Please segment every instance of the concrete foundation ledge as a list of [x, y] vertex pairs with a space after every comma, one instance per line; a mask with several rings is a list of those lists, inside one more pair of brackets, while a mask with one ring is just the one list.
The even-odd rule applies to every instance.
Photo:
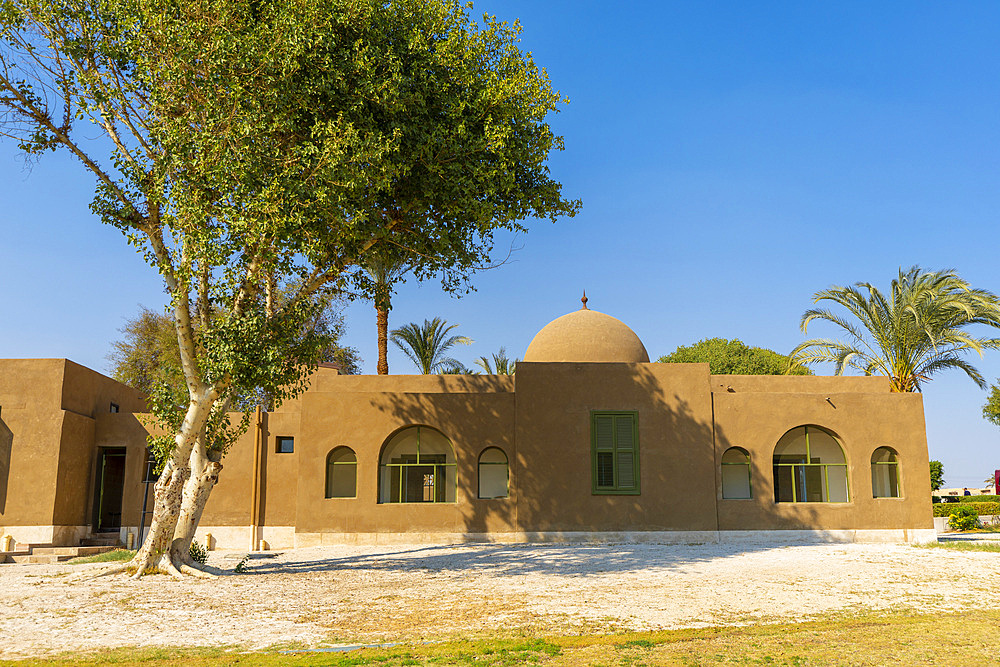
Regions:
[[265, 550], [287, 549], [297, 546], [294, 526], [223, 526], [201, 525], [196, 529], [195, 540], [210, 550], [246, 550], [250, 551]]
[[719, 531], [720, 541], [724, 543], [772, 544], [861, 543], [905, 543], [916, 544], [933, 543], [937, 541], [937, 532], [933, 527], [924, 529], [859, 529], [837, 530], [775, 530]]
[[38, 525], [34, 526], [14, 525], [0, 527], [0, 535], [12, 535], [17, 549], [17, 545], [38, 544], [49, 544], [61, 546], [76, 546], [80, 544], [80, 540], [90, 534], [90, 526]]
[[937, 541], [936, 529], [821, 530], [697, 531], [564, 531], [485, 533], [295, 533], [294, 546], [298, 548], [331, 545], [461, 544], [466, 543], [492, 543], [503, 544], [526, 543], [641, 544], [758, 544], [779, 545], [836, 543], [932, 543]]

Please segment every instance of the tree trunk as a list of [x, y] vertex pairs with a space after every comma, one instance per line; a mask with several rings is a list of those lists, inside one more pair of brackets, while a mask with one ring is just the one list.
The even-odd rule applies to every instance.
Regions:
[[199, 400], [190, 403], [182, 425], [175, 438], [176, 446], [154, 488], [154, 509], [151, 525], [146, 539], [128, 566], [136, 568], [134, 576], [139, 578], [150, 568], [160, 568], [172, 574], [179, 574], [171, 556], [171, 549], [182, 507], [184, 493], [191, 474], [190, 456], [199, 436], [204, 430], [215, 397], [206, 391]]
[[388, 308], [381, 308], [376, 304], [377, 318], [378, 342], [378, 358], [377, 373], [381, 375], [388, 375], [387, 350], [388, 324]]
[[192, 450], [190, 459], [191, 473], [184, 486], [178, 518], [170, 548], [170, 554], [173, 564], [183, 571], [188, 567], [197, 570], [214, 570], [194, 562], [190, 555], [190, 548], [204, 509], [211, 493], [218, 480], [218, 475], [222, 468], [222, 464], [206, 451], [203, 440], [199, 440]]

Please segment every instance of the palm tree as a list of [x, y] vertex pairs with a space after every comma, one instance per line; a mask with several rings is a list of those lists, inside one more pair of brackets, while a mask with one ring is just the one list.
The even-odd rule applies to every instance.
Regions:
[[377, 315], [377, 339], [378, 353], [377, 374], [388, 375], [387, 349], [388, 315], [391, 306], [391, 299], [394, 285], [412, 268], [410, 263], [401, 256], [392, 254], [380, 248], [369, 252], [362, 266], [372, 285], [372, 298]]
[[814, 302], [831, 301], [847, 311], [846, 316], [821, 308], [810, 309], [802, 316], [801, 327], [804, 334], [810, 322], [817, 319], [831, 322], [847, 332], [848, 342], [828, 339], [807, 340], [795, 348], [790, 355], [795, 363], [834, 362], [836, 375], [840, 375], [849, 367], [868, 375], [884, 375], [890, 378], [892, 390], [900, 392], [919, 391], [923, 382], [938, 372], [950, 369], [960, 369], [982, 388], [986, 387], [983, 376], [963, 357], [970, 349], [982, 355], [983, 350], [1000, 348], [1000, 339], [974, 336], [965, 329], [978, 323], [1000, 328], [1000, 301], [993, 293], [971, 287], [952, 270], [929, 272], [915, 266], [905, 271], [901, 268], [887, 296], [868, 282], [848, 287], [833, 286], [814, 295]]
[[492, 355], [492, 367], [490, 359], [484, 356], [479, 357], [474, 363], [482, 368], [486, 374], [498, 374], [513, 375], [518, 359], [511, 359], [507, 357], [505, 349], [502, 345], [498, 352]]
[[391, 341], [420, 369], [422, 374], [432, 374], [441, 369], [462, 367], [461, 363], [452, 358], [444, 356], [447, 351], [457, 344], [468, 345], [474, 341], [466, 336], [448, 335], [458, 324], [449, 325], [438, 316], [430, 320], [425, 320], [422, 326], [415, 323], [410, 323], [391, 332]]

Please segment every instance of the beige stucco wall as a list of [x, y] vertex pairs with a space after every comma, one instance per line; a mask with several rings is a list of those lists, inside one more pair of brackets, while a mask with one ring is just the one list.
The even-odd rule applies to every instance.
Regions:
[[[514, 403], [513, 378], [445, 376], [338, 376], [317, 384], [319, 389], [303, 396], [300, 438], [296, 440], [298, 475], [296, 530], [300, 532], [468, 532], [505, 531], [513, 529], [516, 498], [479, 500], [477, 482], [478, 455], [488, 446], [498, 446], [506, 451], [509, 462], [516, 458], [513, 439]], [[378, 463], [382, 445], [400, 428], [411, 425], [435, 427], [450, 439], [456, 456], [458, 486], [455, 503], [377, 504]], [[351, 447], [358, 457], [358, 494], [356, 499], [324, 499], [326, 455], [339, 444]]]
[[[90, 524], [96, 454], [97, 420], [104, 417], [113, 401], [124, 411], [140, 411], [146, 408], [140, 392], [66, 359], [37, 359], [33, 360], [0, 360], [0, 526], [11, 527], [12, 534], [31, 526], [46, 527], [46, 534], [79, 535], [81, 527]], [[143, 431], [133, 430], [127, 439], [144, 439]], [[61, 526], [70, 530], [53, 530]]]
[[[715, 530], [711, 410], [707, 364], [520, 363], [516, 377], [519, 494], [518, 527], [526, 531], [548, 531]], [[592, 494], [590, 412], [596, 410], [638, 411], [640, 478], [641, 496]]]
[[[753, 499], [748, 500], [723, 500], [718, 490], [719, 529], [726, 530], [790, 529], [822, 527], [832, 529], [932, 528], [928, 461], [922, 400], [919, 394], [840, 392], [830, 390], [863, 388], [862, 378], [824, 378], [825, 390], [819, 393], [749, 393], [741, 391], [713, 393], [716, 424], [716, 486], [721, 488], [720, 463], [722, 453], [731, 446], [740, 446], [750, 452]], [[849, 503], [775, 503], [772, 467], [774, 446], [787, 430], [804, 425], [816, 425], [833, 432], [842, 444], [848, 466]], [[873, 499], [871, 481], [871, 454], [879, 446], [891, 446], [899, 455], [902, 499]]]
[[[282, 545], [346, 536], [381, 535], [390, 540], [468, 535], [547, 539], [553, 535], [632, 535], [670, 531], [697, 536], [794, 530], [860, 535], [876, 531], [911, 531], [932, 529], [925, 432], [921, 396], [890, 393], [883, 378], [711, 376], [707, 364], [520, 362], [516, 376], [343, 376], [321, 368], [302, 397], [263, 417], [260, 448], [255, 425], [226, 453], [223, 470], [201, 522], [220, 540], [230, 533], [240, 546], [248, 545], [254, 513], [262, 535]], [[122, 524], [137, 526], [142, 502], [146, 426], [132, 411], [142, 410], [142, 396], [110, 379], [66, 360], [0, 361], [0, 526], [86, 526], [92, 519], [97, 452], [104, 446], [127, 449]], [[411, 425], [431, 426], [449, 437], [456, 454], [458, 489], [454, 503], [378, 504], [378, 461], [384, 443], [401, 428]], [[775, 503], [771, 467], [774, 445], [787, 430], [806, 424], [822, 426], [841, 438], [849, 467], [850, 503]], [[591, 411], [634, 411], [638, 414], [640, 495], [594, 495], [591, 468]], [[721, 500], [720, 457], [729, 446], [745, 447], [752, 455], [753, 499]], [[325, 499], [326, 454], [342, 444], [357, 453], [357, 498]], [[490, 445], [502, 448], [510, 461], [510, 498], [478, 499], [478, 456]], [[870, 456], [875, 447], [886, 445], [900, 453], [903, 499], [871, 498]], [[278, 435], [295, 438], [294, 453], [276, 453]], [[122, 406], [119, 414], [108, 413], [110, 401]]]

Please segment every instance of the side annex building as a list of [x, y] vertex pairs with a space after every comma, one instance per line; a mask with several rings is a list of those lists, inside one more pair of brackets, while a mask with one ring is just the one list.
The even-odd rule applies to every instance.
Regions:
[[[585, 307], [545, 325], [532, 341], [514, 375], [346, 376], [329, 367], [317, 369], [306, 392], [277, 411], [260, 414], [223, 460], [224, 468], [203, 515], [197, 538], [212, 548], [273, 549], [351, 542], [411, 542], [587, 540], [671, 542], [764, 541], [782, 543], [802, 540], [935, 542], [922, 396], [890, 392], [888, 380], [877, 377], [761, 376], [711, 375], [707, 364], [651, 364], [642, 342], [622, 321]], [[152, 509], [152, 484], [141, 393], [68, 360], [0, 360], [0, 531], [20, 543], [75, 545], [87, 537], [117, 533], [123, 544], [136, 540]]]

